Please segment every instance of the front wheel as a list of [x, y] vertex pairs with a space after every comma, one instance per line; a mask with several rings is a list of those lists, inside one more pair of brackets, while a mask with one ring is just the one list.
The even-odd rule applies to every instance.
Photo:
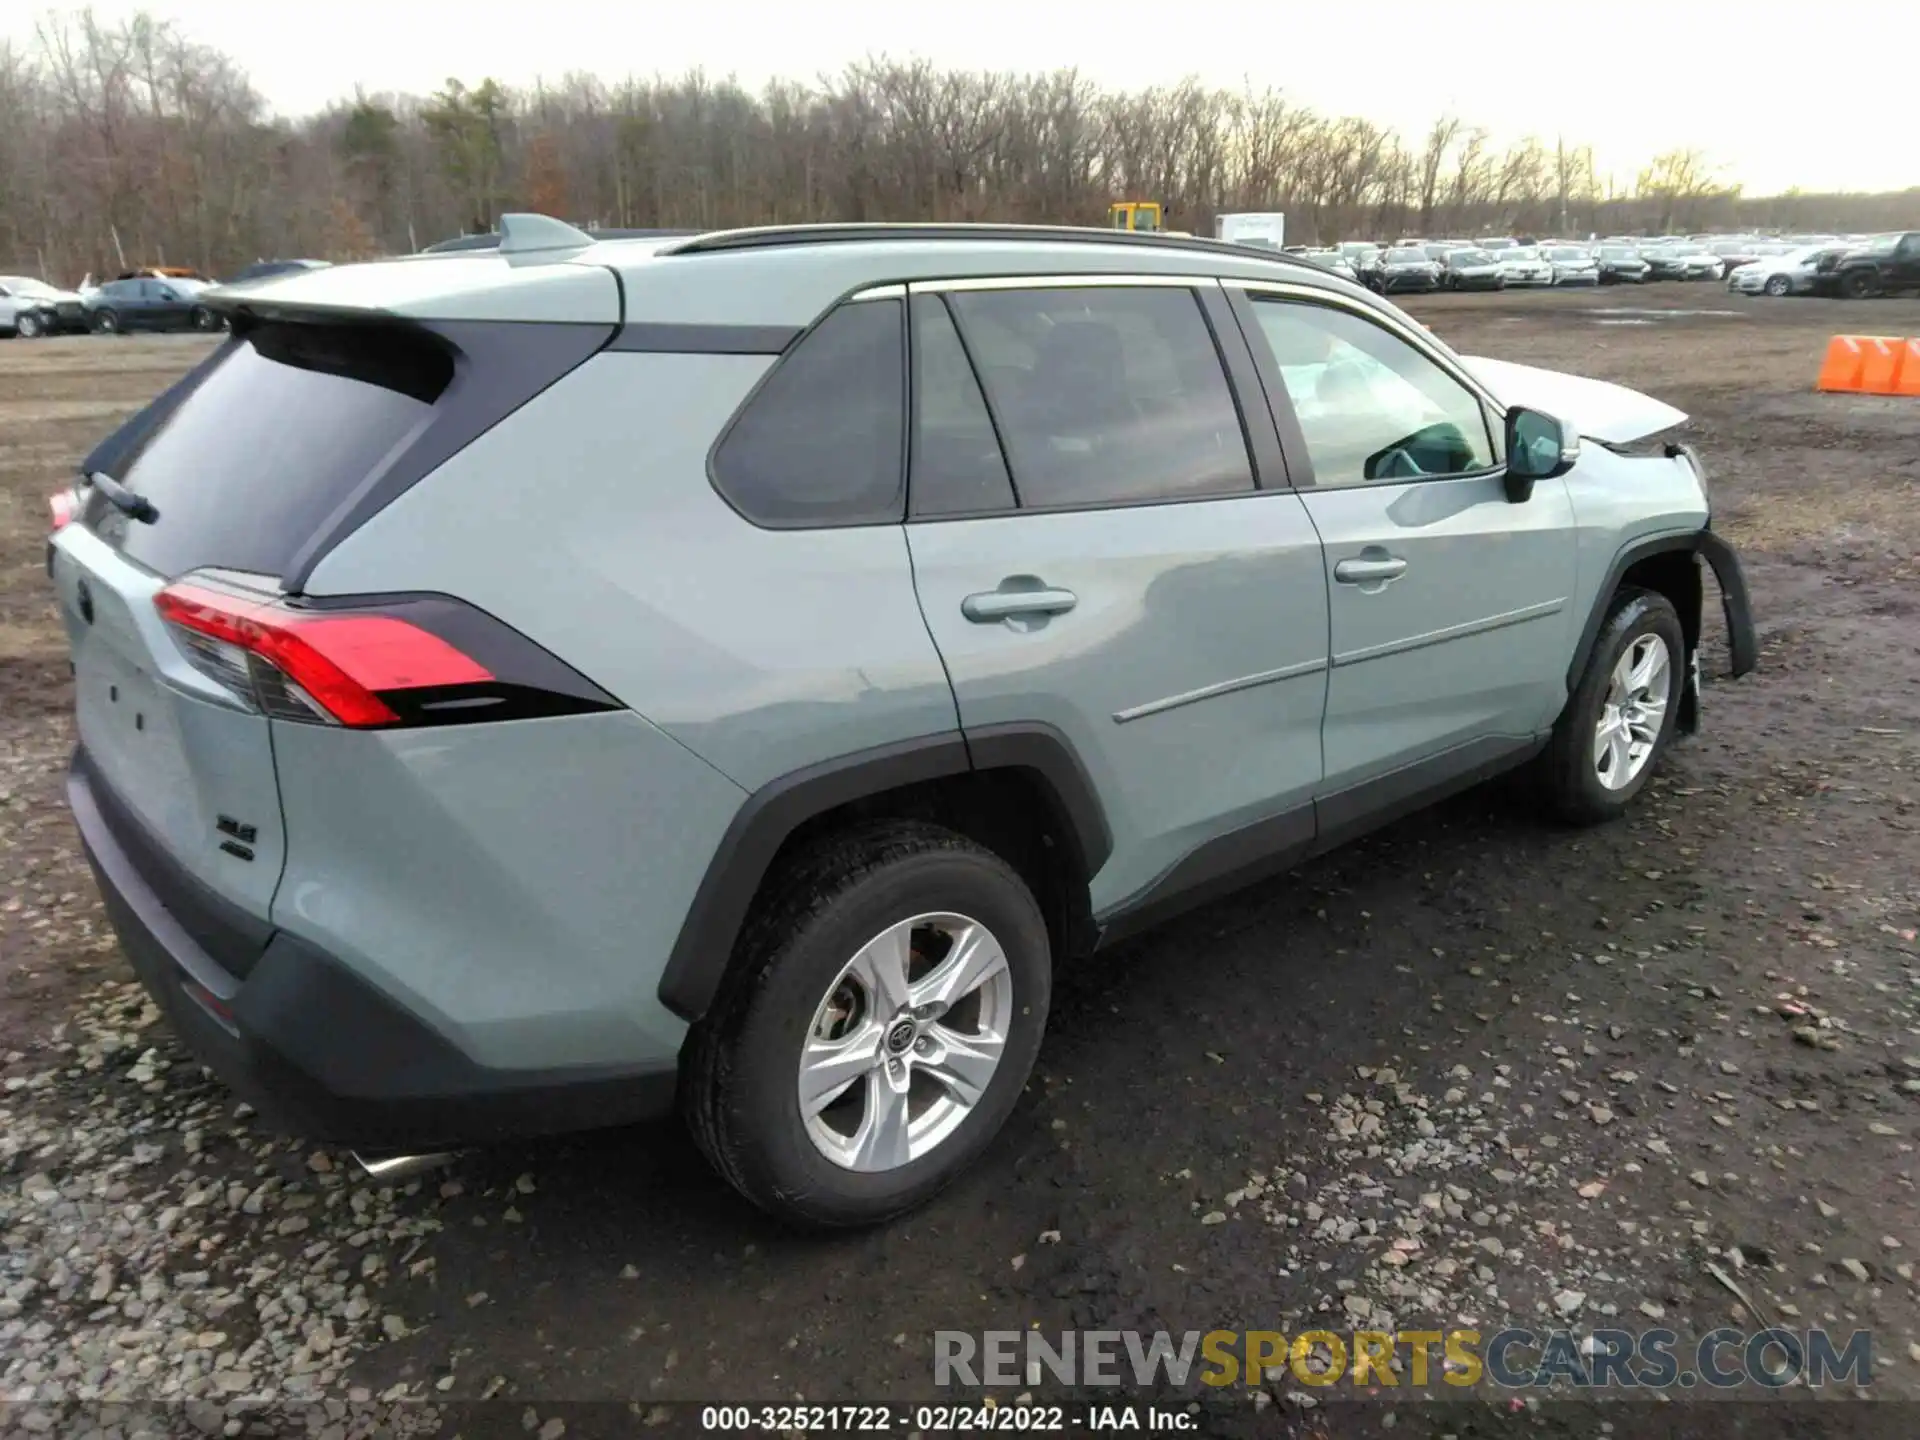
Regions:
[[1046, 923], [1027, 885], [1001, 857], [950, 830], [919, 822], [880, 822], [823, 838], [788, 864], [753, 904], [720, 996], [690, 1038], [682, 1075], [683, 1110], [698, 1145], [728, 1182], [762, 1209], [802, 1228], [835, 1229], [877, 1223], [921, 1204], [957, 1177], [986, 1147], [1014, 1109], [1039, 1049], [1050, 997], [1051, 961]]
[[37, 313], [25, 312], [16, 317], [15, 325], [16, 333], [21, 339], [30, 339], [37, 338], [46, 332], [43, 320]]
[[1647, 783], [1675, 732], [1685, 682], [1687, 653], [1679, 615], [1669, 600], [1656, 592], [1628, 588], [1616, 596], [1584, 670], [1541, 758], [1542, 776], [1549, 801], [1562, 818], [1579, 825], [1613, 819], [1625, 811]]
[[209, 332], [218, 330], [221, 326], [220, 316], [215, 312], [204, 307], [194, 307], [190, 317], [193, 328], [198, 331]]
[[91, 327], [96, 334], [117, 334], [121, 328], [120, 320], [115, 311], [108, 309], [100, 309], [92, 316]]
[[1764, 291], [1768, 296], [1778, 298], [1786, 296], [1791, 292], [1791, 279], [1784, 275], [1774, 275], [1767, 279], [1764, 286]]
[[1840, 289], [1844, 297], [1853, 299], [1870, 298], [1875, 294], [1877, 289], [1873, 276], [1867, 271], [1860, 270], [1847, 273], [1842, 278]]

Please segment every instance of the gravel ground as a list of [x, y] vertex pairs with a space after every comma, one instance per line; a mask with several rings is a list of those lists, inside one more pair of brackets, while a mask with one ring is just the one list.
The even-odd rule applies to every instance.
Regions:
[[[400, 1433], [595, 1434], [594, 1424], [671, 1429], [667, 1401], [930, 1399], [933, 1330], [1432, 1328], [1810, 1326], [1873, 1331], [1876, 1397], [1920, 1398], [1914, 1138], [1920, 1131], [1920, 843], [1914, 834], [1920, 670], [1914, 635], [1920, 405], [1811, 395], [1824, 337], [1842, 329], [1920, 334], [1920, 304], [1732, 301], [1716, 287], [1669, 285], [1628, 293], [1438, 297], [1408, 306], [1459, 348], [1619, 379], [1690, 410], [1726, 529], [1745, 547], [1764, 645], [1758, 674], [1708, 686], [1705, 734], [1682, 745], [1630, 819], [1580, 834], [1545, 826], [1511, 785], [1481, 790], [1063, 975], [1048, 1043], [1029, 1097], [985, 1163], [932, 1208], [880, 1233], [823, 1241], [785, 1236], [731, 1197], [670, 1126], [487, 1151], [397, 1187], [358, 1179], [342, 1157], [269, 1132], [179, 1053], [115, 952], [58, 793], [70, 736], [66, 669], [40, 571], [45, 496], [93, 437], [192, 362], [202, 341], [82, 339], [0, 346], [0, 1202], [0, 1428], [26, 1433]], [[1360, 1433], [1399, 1420], [1399, 1434], [1628, 1430], [1650, 1407], [1521, 1408], [1481, 1391], [1428, 1411], [1275, 1384], [1163, 1396], [1213, 1433]]]

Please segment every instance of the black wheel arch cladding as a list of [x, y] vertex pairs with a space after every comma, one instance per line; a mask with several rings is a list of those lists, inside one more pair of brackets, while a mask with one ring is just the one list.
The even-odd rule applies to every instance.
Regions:
[[745, 801], [724, 834], [691, 903], [656, 991], [664, 1007], [690, 1022], [705, 1015], [731, 962], [743, 919], [782, 847], [806, 823], [845, 805], [913, 785], [981, 772], [1024, 771], [1032, 778], [1065, 853], [1061, 860], [1074, 884], [1083, 889], [1112, 851], [1111, 831], [1093, 783], [1069, 740], [1055, 727], [1037, 722], [938, 733], [871, 749], [804, 768], [764, 785]]

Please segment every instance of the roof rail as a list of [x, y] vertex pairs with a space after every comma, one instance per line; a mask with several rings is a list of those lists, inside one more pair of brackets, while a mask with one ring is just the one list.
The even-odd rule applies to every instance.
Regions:
[[662, 255], [685, 255], [829, 243], [899, 241], [997, 241], [1099, 244], [1180, 250], [1245, 259], [1251, 258], [1322, 273], [1313, 263], [1288, 254], [1217, 239], [1153, 232], [1137, 232], [1085, 226], [997, 224], [864, 222], [845, 224], [802, 224], [745, 228], [704, 233], [662, 249]]

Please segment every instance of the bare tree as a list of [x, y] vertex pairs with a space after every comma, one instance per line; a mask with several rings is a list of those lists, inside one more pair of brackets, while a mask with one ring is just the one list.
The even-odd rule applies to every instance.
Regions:
[[587, 225], [723, 226], [795, 221], [945, 219], [1102, 224], [1111, 200], [1159, 200], [1170, 224], [1206, 234], [1223, 210], [1283, 210], [1295, 240], [1600, 227], [1664, 230], [1681, 221], [1886, 229], [1920, 218], [1920, 190], [1882, 197], [1799, 195], [1746, 200], [1695, 150], [1657, 156], [1628, 194], [1599, 179], [1586, 145], [1530, 140], [1502, 149], [1460, 117], [1441, 116], [1415, 145], [1366, 118], [1317, 113], [1272, 90], [1223, 91], [1192, 79], [1136, 91], [1104, 90], [1073, 70], [1031, 74], [945, 70], [926, 61], [870, 56], [811, 84], [785, 79], [757, 91], [699, 72], [616, 81], [576, 73], [517, 92], [492, 80], [451, 80], [432, 97], [352, 93], [315, 116], [277, 120], [233, 60], [149, 15], [111, 24], [86, 11], [47, 16], [29, 45], [0, 45], [0, 265], [67, 280], [167, 259], [214, 270], [280, 254], [342, 259], [415, 250], [424, 242], [496, 224], [503, 208], [532, 207]]

